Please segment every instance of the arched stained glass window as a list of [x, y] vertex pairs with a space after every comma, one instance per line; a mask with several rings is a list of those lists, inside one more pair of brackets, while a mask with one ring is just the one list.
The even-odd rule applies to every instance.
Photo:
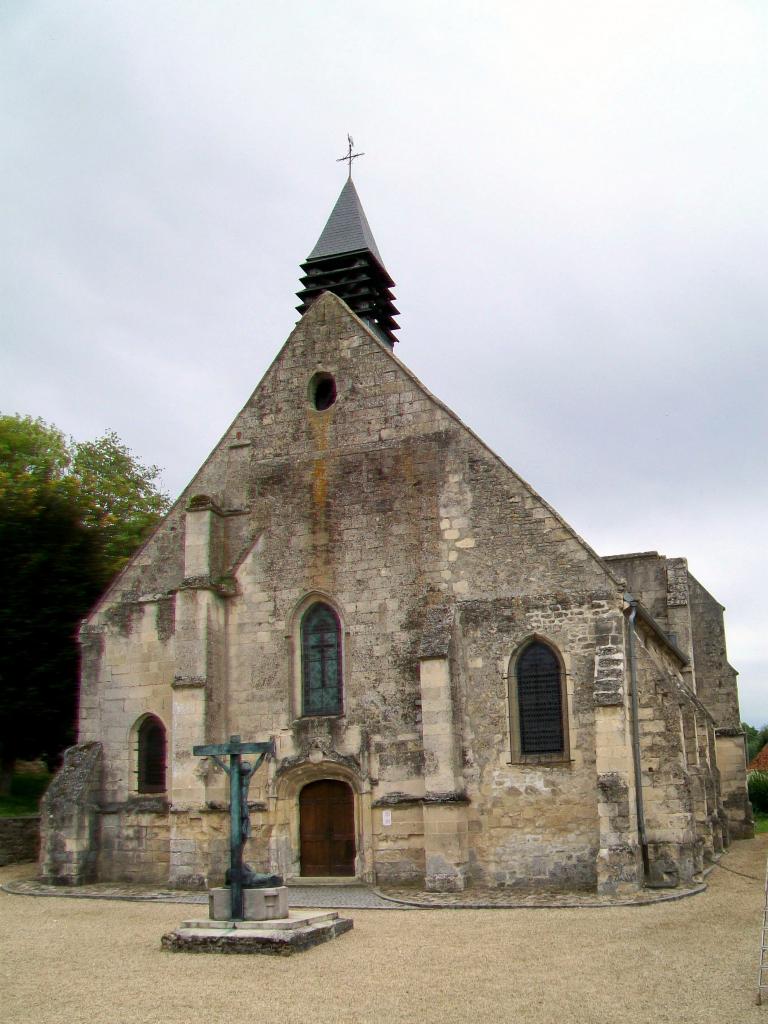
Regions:
[[560, 663], [553, 650], [542, 642], [533, 642], [527, 646], [518, 659], [516, 668], [518, 714], [520, 737], [520, 753], [524, 755], [564, 753], [563, 706]]
[[301, 624], [303, 715], [332, 715], [341, 713], [342, 701], [341, 629], [339, 620], [332, 608], [322, 603], [315, 603], [305, 612]]
[[151, 715], [146, 717], [139, 727], [137, 759], [138, 767], [138, 783], [137, 788], [139, 793], [160, 793], [166, 791], [166, 737], [165, 728], [158, 718]]

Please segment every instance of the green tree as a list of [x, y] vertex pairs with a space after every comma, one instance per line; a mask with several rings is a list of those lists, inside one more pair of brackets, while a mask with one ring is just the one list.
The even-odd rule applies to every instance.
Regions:
[[758, 729], [742, 721], [742, 727], [746, 735], [747, 747], [747, 763], [752, 761], [768, 742], [768, 725], [764, 725]]
[[71, 475], [77, 482], [80, 500], [84, 510], [83, 524], [99, 533], [103, 553], [110, 575], [120, 570], [169, 507], [169, 497], [157, 489], [157, 483], [160, 471], [157, 466], [147, 467], [139, 463], [114, 432], [109, 432], [94, 441], [75, 445], [72, 455]]
[[73, 739], [77, 681], [77, 626], [115, 572], [121, 568], [169, 506], [168, 498], [157, 489], [158, 467], [144, 467], [112, 432], [82, 445], [69, 440], [56, 427], [28, 417], [0, 416], [0, 549], [2, 553], [0, 591], [0, 793], [7, 792], [16, 758], [44, 756], [50, 765]]
[[16, 501], [24, 496], [31, 497], [40, 487], [60, 483], [68, 470], [71, 460], [70, 449], [62, 432], [40, 419], [16, 416], [0, 416], [0, 493], [8, 500]]

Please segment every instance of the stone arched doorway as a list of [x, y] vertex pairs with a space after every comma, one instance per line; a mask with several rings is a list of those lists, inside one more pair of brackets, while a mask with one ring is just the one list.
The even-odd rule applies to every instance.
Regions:
[[354, 793], [351, 786], [345, 782], [334, 779], [321, 779], [304, 785], [299, 795], [300, 853], [301, 877], [311, 877], [354, 876], [356, 851]]

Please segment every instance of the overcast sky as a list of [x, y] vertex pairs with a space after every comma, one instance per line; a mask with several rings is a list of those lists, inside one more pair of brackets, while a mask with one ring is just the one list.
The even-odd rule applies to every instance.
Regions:
[[766, 329], [768, 325], [768, 4], [761, 0], [499, 2], [230, 0], [8, 0], [0, 6], [1, 312], [0, 410], [44, 417], [81, 441], [113, 428], [143, 461], [162, 465], [164, 486], [174, 495], [182, 489], [249, 395], [293, 326], [300, 264], [313, 247], [344, 181], [346, 132], [367, 155], [355, 163], [355, 180], [402, 310], [398, 356], [604, 554], [652, 549], [687, 558], [692, 572], [727, 608], [730, 660], [740, 672], [742, 717], [754, 724], [768, 723], [766, 618]]

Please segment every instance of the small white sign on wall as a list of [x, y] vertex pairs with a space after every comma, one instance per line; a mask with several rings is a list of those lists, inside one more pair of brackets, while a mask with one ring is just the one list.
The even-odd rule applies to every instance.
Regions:
[[391, 810], [383, 810], [382, 815], [382, 825], [385, 827], [390, 827], [392, 823], [392, 814]]

